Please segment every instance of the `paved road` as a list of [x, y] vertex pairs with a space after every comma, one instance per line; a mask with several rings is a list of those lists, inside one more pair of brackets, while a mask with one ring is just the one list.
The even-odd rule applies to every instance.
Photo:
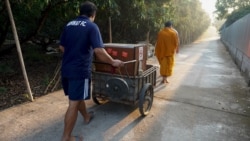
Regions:
[[[160, 78], [158, 76], [153, 105], [149, 115], [145, 117], [141, 117], [137, 107], [114, 103], [109, 103], [99, 106], [94, 104], [91, 100], [87, 102], [87, 106], [90, 110], [94, 110], [96, 114], [94, 120], [88, 125], [83, 125], [83, 121], [79, 115], [74, 132], [75, 135], [83, 135], [86, 141], [250, 141], [250, 90], [230, 56], [225, 47], [221, 44], [214, 28], [210, 28], [199, 40], [189, 45], [183, 46], [176, 58], [176, 63], [173, 77], [169, 78], [170, 83], [166, 85], [159, 84]], [[0, 112], [0, 141], [59, 141], [63, 128], [63, 119], [67, 105], [67, 100], [62, 91], [57, 91], [41, 98], [35, 100], [35, 102], [23, 104]], [[147, 63], [157, 65], [155, 58], [150, 58]]]

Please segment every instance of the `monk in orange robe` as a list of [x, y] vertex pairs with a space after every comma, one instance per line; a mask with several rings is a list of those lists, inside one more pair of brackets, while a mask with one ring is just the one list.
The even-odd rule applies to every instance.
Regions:
[[160, 65], [160, 74], [162, 77], [162, 83], [168, 83], [167, 77], [171, 76], [173, 72], [174, 62], [175, 61], [174, 59], [175, 53], [178, 53], [179, 49], [179, 39], [178, 34], [175, 29], [172, 28], [172, 23], [173, 22], [169, 21], [165, 23], [165, 27], [160, 31], [159, 32], [157, 38], [155, 49], [155, 55], [157, 58]]

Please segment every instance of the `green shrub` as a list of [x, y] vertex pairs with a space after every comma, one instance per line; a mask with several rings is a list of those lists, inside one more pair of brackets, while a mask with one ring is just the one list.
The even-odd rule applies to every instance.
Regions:
[[12, 65], [7, 63], [3, 63], [1, 64], [0, 62], [0, 73], [5, 74], [13, 73], [14, 71], [15, 70], [11, 67]]
[[46, 86], [50, 83], [50, 79], [48, 75], [47, 74], [43, 77], [42, 84], [42, 85]]
[[0, 94], [6, 93], [7, 92], [7, 88], [4, 87], [0, 87]]

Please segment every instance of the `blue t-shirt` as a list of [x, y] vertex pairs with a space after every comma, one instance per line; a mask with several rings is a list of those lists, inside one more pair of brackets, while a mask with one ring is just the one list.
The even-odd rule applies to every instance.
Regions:
[[94, 23], [90, 21], [88, 17], [82, 16], [80, 16], [75, 19], [74, 20], [69, 22], [65, 27], [60, 40], [60, 45], [64, 47], [64, 51], [63, 55], [61, 73], [62, 73], [62, 77], [73, 78], [90, 78], [91, 74], [91, 68], [93, 56], [93, 49], [96, 48], [100, 47], [104, 47], [101, 35], [98, 26]]

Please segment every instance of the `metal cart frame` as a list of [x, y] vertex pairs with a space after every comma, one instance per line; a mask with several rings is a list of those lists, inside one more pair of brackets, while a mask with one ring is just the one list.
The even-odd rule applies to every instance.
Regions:
[[[123, 75], [108, 73], [104, 72], [92, 71], [92, 97], [93, 101], [97, 104], [102, 104], [105, 102], [110, 101], [131, 105], [138, 105], [141, 115], [144, 116], [148, 114], [152, 106], [153, 100], [154, 91], [154, 87], [156, 84], [156, 72], [157, 68], [155, 66], [151, 65], [147, 65], [147, 70], [143, 71], [141, 75], [131, 76], [127, 75]], [[96, 63], [98, 62], [93, 62]]]

